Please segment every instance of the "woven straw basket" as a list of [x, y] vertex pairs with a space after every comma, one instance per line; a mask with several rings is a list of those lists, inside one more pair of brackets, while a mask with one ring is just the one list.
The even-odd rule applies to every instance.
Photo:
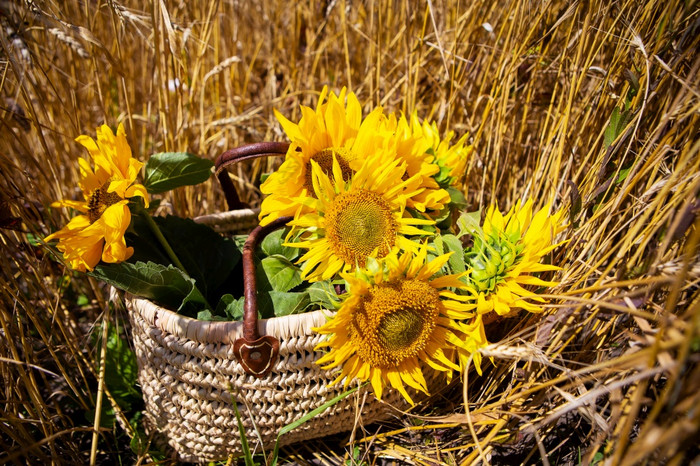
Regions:
[[[272, 335], [279, 339], [279, 358], [270, 372], [261, 378], [248, 374], [234, 354], [232, 342], [242, 336], [242, 322], [204, 322], [180, 316], [143, 299], [129, 298], [127, 302], [132, 326], [133, 341], [139, 367], [139, 378], [146, 406], [146, 429], [157, 434], [156, 443], [167, 443], [181, 461], [210, 461], [241, 453], [240, 440], [232, 403], [237, 403], [252, 451], [269, 450], [274, 444], [278, 431], [344, 391], [341, 384], [329, 385], [336, 375], [320, 368], [315, 362], [322, 354], [313, 349], [323, 338], [311, 330], [325, 322], [326, 312], [320, 311], [258, 321], [258, 330], [265, 335]], [[358, 406], [367, 394], [361, 413], [361, 423], [365, 424], [385, 418], [390, 412], [389, 406], [375, 399], [366, 385], [355, 395], [343, 399], [296, 429], [281, 437], [280, 446], [349, 430], [357, 421]], [[397, 391], [388, 391], [382, 401], [400, 407], [405, 405]]]
[[[168, 449], [178, 460], [197, 462], [210, 461], [242, 454], [233, 403], [237, 403], [251, 451], [257, 452], [273, 447], [280, 429], [302, 417], [345, 391], [342, 384], [329, 385], [337, 376], [337, 370], [323, 370], [315, 362], [324, 354], [313, 350], [324, 337], [311, 330], [326, 322], [329, 311], [318, 311], [263, 320], [257, 320], [254, 273], [250, 271], [253, 252], [260, 237], [283, 225], [286, 220], [282, 219], [266, 229], [256, 228], [249, 238], [243, 254], [246, 310], [243, 322], [207, 322], [184, 317], [144, 299], [127, 295], [125, 300], [132, 326], [132, 336], [139, 369], [139, 379], [145, 402], [145, 425], [148, 432], [154, 433], [156, 443]], [[407, 406], [397, 391], [387, 389], [382, 402], [375, 399], [368, 384], [279, 439], [282, 445], [351, 430], [357, 422], [367, 424], [390, 416], [391, 405], [403, 409]], [[255, 210], [235, 209], [229, 212], [196, 218], [222, 232], [241, 232], [257, 222]]]

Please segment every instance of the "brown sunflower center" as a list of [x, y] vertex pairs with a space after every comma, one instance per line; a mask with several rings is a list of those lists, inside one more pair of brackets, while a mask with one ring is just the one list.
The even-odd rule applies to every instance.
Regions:
[[418, 310], [411, 308], [405, 308], [391, 314], [386, 315], [381, 321], [377, 330], [377, 335], [379, 343], [385, 348], [391, 352], [399, 351], [408, 347], [419, 338], [422, 333], [424, 322]]
[[353, 320], [353, 343], [357, 345], [357, 353], [364, 361], [373, 367], [395, 367], [408, 358], [419, 357], [433, 335], [441, 309], [441, 303], [438, 292], [426, 282], [412, 279], [374, 286], [362, 302]]
[[378, 247], [377, 257], [381, 258], [389, 253], [394, 244], [398, 225], [389, 204], [377, 193], [370, 191], [360, 189], [344, 193], [336, 197], [325, 215], [326, 231], [326, 237], [334, 253], [347, 263], [363, 267], [367, 257]]
[[99, 219], [108, 207], [122, 200], [122, 198], [117, 194], [108, 192], [109, 182], [107, 182], [101, 187], [96, 189], [90, 196], [88, 200], [88, 211], [87, 215], [91, 224]]
[[[334, 153], [343, 175], [343, 180], [348, 182], [354, 172], [350, 167], [349, 163], [356, 158], [353, 153], [344, 148], [327, 148], [313, 155], [310, 160], [314, 160], [327, 175], [331, 176], [333, 167], [333, 156]], [[305, 182], [304, 186], [313, 197], [314, 193], [312, 179], [312, 170], [310, 161], [306, 164]]]

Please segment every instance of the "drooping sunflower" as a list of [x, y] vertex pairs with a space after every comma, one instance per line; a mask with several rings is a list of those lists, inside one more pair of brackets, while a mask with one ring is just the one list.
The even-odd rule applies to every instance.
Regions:
[[420, 186], [424, 189], [407, 198], [407, 206], [424, 213], [433, 214], [439, 213], [450, 200], [449, 193], [439, 185], [435, 178], [440, 173], [440, 167], [432, 150], [433, 146], [433, 139], [431, 134], [427, 138], [414, 112], [410, 121], [402, 114], [398, 119], [394, 114], [390, 114], [385, 123], [386, 127], [394, 133], [395, 137], [389, 139], [390, 149], [386, 152], [390, 156], [394, 156], [406, 163], [406, 177], [418, 177]]
[[427, 259], [427, 248], [424, 244], [417, 252], [407, 251], [400, 255], [393, 252], [381, 261], [372, 261], [367, 268], [359, 269], [353, 274], [341, 274], [349, 286], [349, 293], [336, 315], [316, 331], [330, 336], [317, 347], [331, 350], [316, 362], [327, 369], [343, 366], [335, 383], [345, 380], [345, 387], [354, 379], [369, 380], [377, 397], [381, 399], [384, 387], [389, 386], [398, 390], [407, 401], [414, 403], [405, 385], [428, 394], [428, 388], [421, 365], [425, 364], [434, 370], [449, 374], [460, 367], [455, 363], [454, 351], [466, 352], [469, 345], [457, 321], [471, 318], [473, 305], [460, 301], [451, 288], [465, 288], [457, 275], [438, 275], [439, 271], [449, 258], [450, 254], [441, 255], [431, 260]]
[[473, 246], [465, 250], [465, 260], [469, 273], [466, 278], [467, 284], [477, 293], [477, 311], [481, 314], [494, 311], [499, 315], [506, 315], [514, 308], [520, 308], [533, 312], [542, 312], [543, 308], [535, 303], [543, 303], [544, 299], [522, 286], [555, 286], [557, 282], [543, 280], [532, 274], [540, 272], [559, 270], [559, 266], [542, 263], [543, 257], [562, 243], [554, 243], [555, 238], [564, 228], [564, 210], [549, 216], [550, 205], [546, 206], [533, 215], [532, 201], [528, 200], [524, 205], [519, 202], [504, 216], [494, 205], [488, 210], [482, 231], [473, 231], [474, 239]]
[[361, 105], [353, 92], [347, 93], [344, 87], [337, 96], [324, 87], [315, 110], [301, 105], [302, 116], [298, 124], [293, 123], [275, 110], [275, 114], [291, 142], [290, 147], [281, 166], [265, 180], [260, 189], [267, 197], [262, 201], [260, 217], [262, 226], [279, 217], [292, 216], [306, 209], [300, 205], [293, 200], [306, 195], [313, 196], [311, 161], [315, 161], [326, 174], [332, 171], [333, 156], [337, 159], [346, 182], [359, 169], [365, 159], [386, 146], [386, 139], [393, 135], [380, 124], [385, 117], [381, 107], [377, 107], [363, 119]]
[[298, 216], [288, 224], [293, 227], [292, 233], [301, 232], [298, 241], [285, 243], [286, 246], [309, 249], [299, 260], [303, 278], [309, 281], [327, 280], [339, 272], [346, 272], [357, 267], [364, 267], [368, 257], [382, 258], [396, 248], [403, 250], [414, 250], [419, 246], [407, 236], [431, 234], [415, 226], [435, 224], [433, 220], [413, 218], [405, 215], [406, 198], [422, 188], [417, 187], [418, 179], [414, 177], [402, 180], [406, 165], [397, 160], [382, 159], [378, 156], [370, 157], [347, 182], [338, 159], [334, 155], [331, 177], [315, 160], [311, 160], [314, 197], [301, 197], [294, 200], [307, 208], [308, 213]]
[[133, 248], [126, 246], [124, 234], [131, 221], [131, 215], [127, 206], [129, 198], [140, 196], [148, 206], [148, 195], [145, 187], [135, 181], [143, 164], [132, 157], [123, 126], [119, 124], [116, 136], [108, 126], [104, 125], [97, 129], [97, 142], [84, 134], [75, 139], [88, 150], [94, 164], [94, 170], [87, 160], [79, 158], [80, 174], [79, 184], [85, 201], [64, 200], [53, 203], [52, 207], [70, 207], [83, 213], [75, 217], [62, 229], [46, 237], [44, 241], [58, 240], [57, 248], [71, 268], [81, 271], [91, 270], [101, 261], [115, 263], [128, 259], [133, 253]]

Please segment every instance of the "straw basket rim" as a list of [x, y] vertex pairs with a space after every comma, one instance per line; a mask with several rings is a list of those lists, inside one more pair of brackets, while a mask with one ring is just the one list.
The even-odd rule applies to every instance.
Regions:
[[[200, 343], [207, 344], [232, 344], [236, 340], [243, 337], [243, 321], [204, 321], [178, 314], [147, 299], [131, 295], [127, 293], [125, 299], [131, 309], [143, 317], [145, 321], [166, 333]], [[315, 311], [257, 320], [258, 329], [261, 335], [270, 335], [281, 340], [314, 334], [316, 329], [326, 323], [327, 319], [335, 314], [333, 310], [321, 309]]]

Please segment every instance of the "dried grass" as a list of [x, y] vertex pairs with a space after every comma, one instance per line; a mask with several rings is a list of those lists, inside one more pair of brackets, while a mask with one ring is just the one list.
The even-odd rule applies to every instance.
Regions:
[[[271, 109], [298, 119], [298, 104], [313, 104], [321, 86], [351, 87], [368, 109], [378, 105], [435, 119], [441, 128], [469, 134], [476, 149], [464, 188], [473, 211], [497, 201], [503, 208], [527, 196], [572, 210], [569, 244], [558, 249], [550, 259], [565, 268], [543, 316], [520, 315], [492, 327], [484, 376], [469, 373], [463, 390], [456, 385], [418, 408], [421, 418], [400, 415], [394, 423], [355, 431], [352, 443], [339, 450], [322, 442], [287, 449], [289, 460], [333, 465], [344, 459], [380, 464], [383, 458], [399, 458], [417, 464], [525, 463], [588, 464], [603, 457], [606, 464], [688, 463], [699, 454], [700, 402], [698, 356], [700, 316], [698, 242], [700, 238], [699, 116], [700, 16], [692, 2], [488, 2], [449, 2], [329, 1], [294, 4], [269, 0], [171, 3], [160, 0], [149, 3], [1, 2], [0, 67], [0, 158], [2, 269], [0, 364], [0, 462], [86, 464], [93, 444], [97, 462], [144, 461], [129, 455], [123, 430], [100, 430], [96, 445], [92, 424], [83, 415], [97, 404], [99, 353], [87, 344], [94, 325], [103, 319], [101, 285], [60, 268], [32, 240], [58, 228], [68, 217], [48, 206], [55, 199], [77, 195], [77, 157], [85, 155], [73, 139], [103, 123], [124, 122], [135, 154], [142, 158], [156, 151], [187, 150], [212, 159], [225, 149], [244, 142], [283, 139]], [[162, 207], [187, 217], [223, 209], [223, 197], [212, 181], [205, 186], [177, 191]], [[234, 175], [248, 203], [260, 202], [256, 179], [277, 162], [242, 165]], [[614, 141], [605, 140], [613, 108], [629, 105], [629, 118]]]

